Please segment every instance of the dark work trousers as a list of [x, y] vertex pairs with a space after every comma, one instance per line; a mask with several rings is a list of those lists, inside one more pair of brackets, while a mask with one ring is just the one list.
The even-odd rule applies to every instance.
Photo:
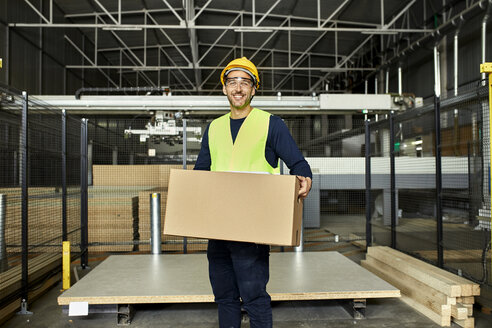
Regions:
[[218, 309], [219, 323], [220, 328], [239, 328], [241, 324], [241, 302], [249, 317], [251, 328], [257, 328], [272, 327], [272, 320], [271, 299], [265, 288], [269, 279], [269, 254], [270, 246], [250, 243], [215, 240], [209, 240], [207, 254], [209, 265], [209, 276]]

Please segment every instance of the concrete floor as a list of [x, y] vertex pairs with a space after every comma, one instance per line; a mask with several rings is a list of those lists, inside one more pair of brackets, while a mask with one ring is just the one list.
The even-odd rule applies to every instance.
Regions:
[[[397, 299], [368, 300], [366, 312], [366, 319], [354, 320], [344, 308], [341, 301], [310, 301], [288, 302], [273, 302], [273, 309], [274, 326], [286, 328], [301, 327], [309, 328], [326, 327], [349, 327], [378, 328], [383, 327], [392, 328], [433, 328], [439, 326]], [[139, 305], [135, 307], [136, 313], [130, 327], [139, 328], [159, 327], [164, 328], [206, 328], [218, 327], [216, 304], [206, 303], [197, 304], [165, 304]], [[30, 306], [29, 310], [35, 314], [27, 316], [16, 315], [2, 327], [7, 328], [35, 327], [44, 328], [86, 327], [90, 328], [105, 327], [118, 327], [116, 321], [116, 314], [91, 314], [86, 317], [68, 317], [57, 304], [56, 299], [60, 293], [61, 284], [59, 284]], [[492, 316], [477, 312], [475, 315], [477, 328], [492, 327]], [[247, 321], [242, 327], [249, 327]]]
[[[368, 327], [422, 328], [440, 327], [398, 299], [373, 299], [367, 301], [366, 319], [356, 320], [345, 310], [342, 301], [317, 301], [273, 302], [273, 312], [274, 326], [283, 328], [304, 327], [308, 328], [325, 327]], [[195, 328], [218, 327], [216, 304], [199, 303], [197, 304], [163, 304], [139, 305], [135, 307], [136, 311], [131, 327], [152, 327]], [[33, 327], [47, 328], [70, 327], [117, 327], [116, 314], [91, 314], [86, 317], [69, 317], [63, 313], [56, 300], [60, 293], [61, 284], [58, 284], [28, 308], [35, 313], [29, 316], [16, 316], [2, 326], [6, 328]], [[353, 227], [364, 227], [359, 216], [346, 216], [322, 221], [323, 227], [332, 233], [340, 236], [340, 243], [331, 242], [311, 247], [305, 247], [305, 250], [317, 250], [319, 246], [325, 248], [338, 247], [345, 238], [349, 238], [349, 234], [358, 233]], [[476, 328], [487, 328], [492, 327], [492, 315], [477, 308], [474, 312]], [[350, 244], [347, 249], [341, 247], [339, 251], [357, 263], [366, 256], [361, 252], [357, 252], [357, 248]], [[95, 267], [98, 263], [99, 258], [91, 258], [90, 266]], [[81, 278], [87, 271], [78, 270]], [[242, 327], [250, 327], [246, 320]], [[333, 240], [325, 235], [320, 238]], [[459, 327], [453, 323], [452, 327]]]

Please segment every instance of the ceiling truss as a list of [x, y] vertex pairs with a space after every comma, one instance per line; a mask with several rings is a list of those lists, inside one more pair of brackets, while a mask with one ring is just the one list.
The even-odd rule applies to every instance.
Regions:
[[[134, 86], [168, 86], [185, 94], [216, 94], [222, 91], [217, 78], [222, 68], [233, 58], [245, 55], [256, 63], [264, 81], [262, 91], [274, 93], [286, 90], [296, 94], [309, 94], [326, 90], [329, 81], [346, 77], [349, 73], [358, 72], [362, 76], [369, 76], [426, 38], [433, 35], [443, 26], [448, 26], [453, 19], [475, 8], [483, 9], [485, 0], [448, 1], [414, 0], [404, 2], [388, 0], [380, 0], [366, 20], [360, 19], [357, 0], [341, 0], [326, 2], [319, 0], [302, 1], [292, 0], [245, 0], [241, 10], [229, 8], [220, 0], [162, 0], [148, 8], [143, 0], [141, 9], [125, 9], [129, 2], [120, 0], [83, 0], [92, 10], [77, 12], [72, 10], [67, 1], [49, 0], [49, 6], [37, 7], [34, 0], [22, 0], [40, 18], [35, 22], [15, 22], [8, 24], [12, 28], [26, 29], [77, 28], [95, 45], [90, 52], [65, 33], [65, 44], [80, 55], [83, 63], [66, 63], [66, 68], [74, 70], [97, 70], [113, 87]], [[442, 4], [442, 13], [439, 27], [428, 24], [426, 18], [431, 16], [429, 5]], [[64, 20], [54, 19], [54, 4], [64, 12]], [[302, 6], [309, 2], [313, 10], [304, 12]], [[394, 48], [389, 56], [388, 48]], [[455, 9], [454, 3], [461, 3]], [[209, 35], [215, 36], [212, 41]]]

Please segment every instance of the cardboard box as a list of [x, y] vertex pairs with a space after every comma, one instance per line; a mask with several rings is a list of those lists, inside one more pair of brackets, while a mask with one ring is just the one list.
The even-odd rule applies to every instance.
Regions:
[[180, 170], [172, 169], [170, 176], [164, 226], [164, 234], [169, 235], [250, 242], [265, 244], [289, 246], [296, 246], [300, 244], [302, 217], [302, 201], [298, 200], [299, 180], [294, 176], [261, 174]]

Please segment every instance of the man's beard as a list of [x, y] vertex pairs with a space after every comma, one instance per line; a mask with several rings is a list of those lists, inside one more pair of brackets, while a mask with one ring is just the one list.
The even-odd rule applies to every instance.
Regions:
[[[236, 109], [239, 110], [243, 109], [249, 105], [251, 101], [252, 97], [247, 94], [243, 93], [236, 93], [228, 95], [227, 96], [228, 100], [231, 106]], [[240, 95], [247, 98], [246, 99], [244, 103], [245, 104], [239, 105], [240, 106], [235, 105], [235, 101], [234, 96], [236, 95]]]

